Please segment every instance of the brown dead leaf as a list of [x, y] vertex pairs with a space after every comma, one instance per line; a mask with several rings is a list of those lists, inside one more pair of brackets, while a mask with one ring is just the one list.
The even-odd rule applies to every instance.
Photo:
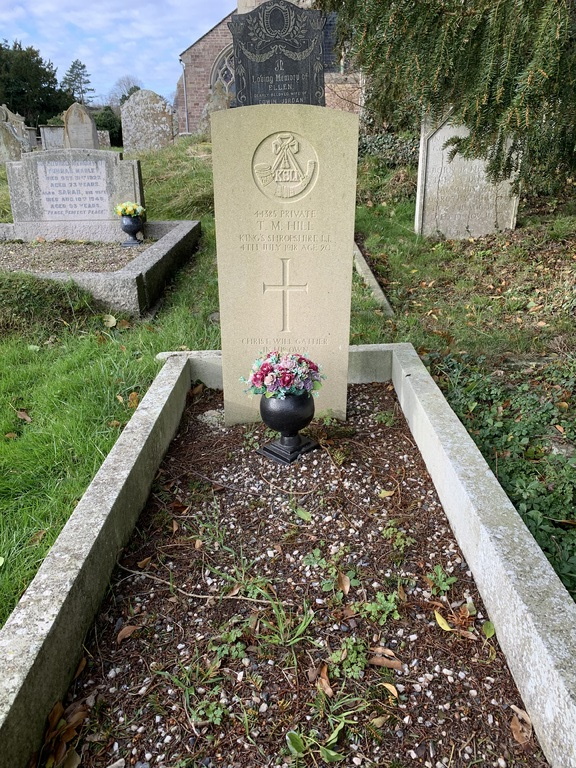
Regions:
[[36, 533], [32, 535], [28, 542], [28, 545], [31, 546], [37, 545], [42, 540], [46, 533], [46, 530], [40, 530], [36, 532]]
[[112, 427], [113, 428], [117, 428], [121, 426], [121, 423], [117, 420], [113, 420], [109, 422], [108, 421], [108, 426]]
[[118, 328], [123, 329], [128, 329], [132, 327], [131, 323], [127, 320], [125, 319], [121, 319], [118, 323]]
[[231, 597], [235, 596], [240, 592], [242, 584], [238, 583], [227, 593], [227, 597]]
[[383, 687], [387, 689], [389, 692], [394, 698], [398, 699], [398, 692], [396, 688], [393, 684], [389, 683], [383, 683]]
[[407, 602], [407, 596], [405, 591], [401, 583], [398, 587], [397, 591], [398, 597], [399, 598], [401, 602]]
[[175, 533], [179, 530], [179, 522], [178, 524], [177, 520], [173, 519], [172, 522], [172, 532]]
[[342, 591], [345, 596], [348, 595], [350, 588], [350, 578], [344, 573], [339, 571], [338, 574], [337, 583], [338, 589]]
[[86, 666], [87, 662], [87, 660], [85, 656], [84, 656], [79, 663], [73, 678], [75, 680], [78, 678]]
[[137, 563], [138, 567], [142, 569], [146, 568], [150, 563], [152, 561], [152, 557], [151, 556], [145, 558]]
[[132, 392], [131, 392], [128, 398], [128, 408], [133, 409], [137, 408], [137, 407], [139, 403], [139, 393], [134, 391]]
[[21, 409], [17, 411], [17, 414], [18, 418], [26, 422], [27, 423], [31, 423], [32, 419], [29, 415], [26, 410]]
[[530, 718], [525, 711], [511, 704], [511, 708], [515, 713], [510, 722], [510, 726], [514, 739], [520, 744], [525, 744], [530, 740], [532, 733], [532, 726]]
[[403, 664], [396, 656], [392, 650], [378, 646], [370, 650], [375, 654], [370, 658], [368, 660], [368, 664], [399, 670], [403, 670]]
[[328, 667], [326, 663], [322, 663], [320, 667], [318, 680], [316, 684], [318, 689], [325, 693], [326, 696], [331, 697], [334, 695], [333, 689], [331, 687], [330, 682], [328, 676]]
[[124, 404], [124, 399], [121, 394], [117, 394], [116, 397], [117, 400], [122, 404]]
[[554, 427], [560, 434], [564, 435], [565, 433], [565, 428], [558, 424], [556, 425], [554, 425]]
[[194, 543], [194, 546], [195, 550], [199, 550], [200, 549], [204, 546], [204, 542], [200, 539], [196, 539]]
[[191, 394], [192, 396], [196, 396], [202, 393], [205, 388], [205, 385], [201, 382], [194, 386], [191, 390]]
[[6, 432], [5, 437], [8, 439], [15, 439], [18, 437], [17, 433], [11, 432], [7, 433]]
[[116, 643], [119, 644], [125, 639], [129, 638], [139, 627], [135, 625], [125, 625], [118, 634], [116, 639]]

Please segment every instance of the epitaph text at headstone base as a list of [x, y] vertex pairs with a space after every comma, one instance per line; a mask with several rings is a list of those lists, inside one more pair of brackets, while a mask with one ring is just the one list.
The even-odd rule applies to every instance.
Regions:
[[7, 164], [8, 183], [14, 222], [34, 222], [117, 221], [113, 206], [126, 200], [143, 203], [141, 175], [138, 161], [125, 161], [116, 153], [104, 150], [69, 149], [48, 151], [23, 155], [21, 161]]
[[325, 101], [323, 60], [322, 55], [324, 16], [320, 11], [302, 9], [287, 0], [268, 0], [248, 13], [234, 15], [229, 25], [233, 39], [235, 70], [236, 98], [235, 107], [274, 103], [324, 105]]
[[78, 103], [73, 103], [66, 111], [64, 115], [64, 148], [73, 148], [98, 149], [99, 145], [98, 140], [98, 136], [94, 118], [86, 107]]
[[435, 126], [426, 121], [422, 123], [419, 162], [415, 225], [415, 233], [427, 236], [442, 236], [449, 239], [463, 239], [469, 237], [478, 237], [515, 227], [518, 204], [518, 196], [512, 193], [511, 181], [504, 181], [497, 184], [491, 183], [486, 174], [486, 162], [481, 159], [468, 159], [457, 154], [450, 160], [450, 146], [444, 146], [451, 137], [466, 137], [469, 130], [464, 126], [456, 126], [448, 119]]
[[305, 354], [320, 365], [327, 378], [316, 402], [317, 413], [331, 412], [336, 418], [345, 418], [348, 360], [358, 123], [357, 116], [313, 106], [270, 105], [240, 108], [212, 114], [213, 160], [225, 409], [227, 424], [259, 421], [259, 397], [249, 397], [240, 378], [248, 376], [253, 362], [264, 352], [275, 350]]

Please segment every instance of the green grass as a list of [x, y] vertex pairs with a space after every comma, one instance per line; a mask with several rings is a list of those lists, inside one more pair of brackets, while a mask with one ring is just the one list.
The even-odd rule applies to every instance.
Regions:
[[[573, 591], [576, 585], [574, 458], [550, 453], [557, 443], [569, 448], [574, 441], [574, 354], [576, 219], [568, 204], [542, 202], [538, 212], [524, 211], [521, 228], [513, 233], [461, 242], [425, 240], [414, 235], [413, 171], [362, 162], [356, 226], [372, 265], [396, 313], [394, 318], [385, 317], [360, 279], [354, 275], [350, 343], [413, 342], [567, 586]], [[151, 219], [201, 218], [204, 232], [199, 253], [168, 288], [161, 311], [152, 319], [129, 320], [122, 317], [113, 329], [104, 325], [102, 309], [75, 287], [41, 282], [19, 275], [0, 273], [0, 565], [0, 625], [6, 618], [131, 414], [129, 395], [142, 397], [160, 367], [154, 355], [170, 349], [219, 349], [219, 328], [208, 319], [218, 308], [218, 297], [209, 145], [186, 139], [167, 149], [141, 156], [148, 214]], [[0, 167], [0, 220], [11, 220], [4, 168]], [[527, 381], [526, 366], [531, 370], [529, 390], [519, 389]], [[512, 409], [509, 404], [513, 394], [520, 399]]]

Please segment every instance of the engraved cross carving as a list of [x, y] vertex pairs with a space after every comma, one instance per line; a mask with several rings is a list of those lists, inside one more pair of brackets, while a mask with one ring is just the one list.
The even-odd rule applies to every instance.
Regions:
[[282, 298], [282, 332], [289, 332], [289, 291], [308, 292], [308, 283], [304, 284], [297, 284], [291, 285], [289, 278], [289, 266], [291, 259], [287, 258], [282, 258], [282, 283], [279, 285], [269, 285], [263, 282], [263, 294], [272, 291], [280, 291]]

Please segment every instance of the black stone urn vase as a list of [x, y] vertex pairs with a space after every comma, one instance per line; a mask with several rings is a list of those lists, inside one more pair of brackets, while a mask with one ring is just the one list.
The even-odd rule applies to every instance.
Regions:
[[271, 429], [281, 433], [279, 439], [265, 445], [257, 452], [282, 464], [290, 464], [304, 454], [318, 447], [318, 443], [309, 437], [299, 435], [299, 431], [303, 429], [312, 421], [314, 414], [314, 399], [310, 393], [299, 395], [287, 395], [283, 398], [268, 397], [262, 396], [260, 402], [260, 412], [263, 422]]
[[138, 240], [136, 236], [143, 229], [143, 221], [141, 216], [135, 216], [121, 215], [121, 229], [131, 237], [121, 245], [126, 247], [140, 245], [142, 241]]

